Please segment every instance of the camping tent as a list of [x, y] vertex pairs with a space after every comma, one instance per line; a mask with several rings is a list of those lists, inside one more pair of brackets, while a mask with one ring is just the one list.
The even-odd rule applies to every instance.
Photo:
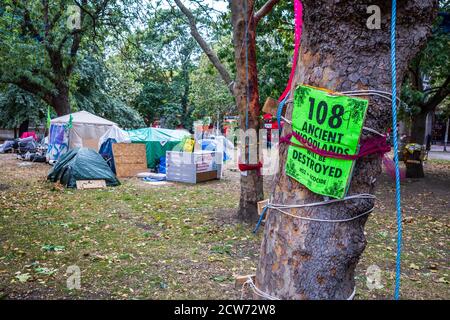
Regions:
[[51, 124], [49, 138], [49, 147], [47, 153], [48, 160], [57, 160], [66, 152], [71, 149], [78, 147], [89, 147], [98, 150], [99, 146], [98, 145], [100, 137], [108, 131], [115, 123], [92, 114], [86, 111], [82, 111], [56, 118], [51, 120]]
[[64, 185], [71, 188], [76, 187], [76, 181], [81, 180], [105, 180], [107, 186], [116, 186], [120, 183], [103, 158], [95, 150], [87, 148], [75, 148], [64, 154], [57, 163], [51, 170], [48, 175], [47, 179], [53, 182], [59, 181]]
[[212, 136], [208, 139], [202, 139], [198, 141], [201, 146], [202, 151], [203, 150], [210, 151], [216, 151], [222, 153], [223, 153], [223, 161], [225, 161], [230, 160], [232, 155], [233, 155], [234, 150], [234, 146], [232, 142], [225, 137], [223, 136]]
[[121, 129], [118, 126], [114, 125], [109, 128], [107, 132], [106, 132], [100, 137], [99, 142], [98, 148], [101, 149], [102, 144], [108, 140], [109, 139], [114, 139], [116, 143], [131, 143], [131, 141], [126, 131]]
[[159, 128], [155, 128], [145, 128], [127, 131], [132, 143], [145, 143], [146, 147], [147, 167], [152, 168], [156, 167], [160, 158], [165, 156], [167, 151], [173, 150], [185, 137], [189, 137], [190, 133], [185, 130], [174, 130]]

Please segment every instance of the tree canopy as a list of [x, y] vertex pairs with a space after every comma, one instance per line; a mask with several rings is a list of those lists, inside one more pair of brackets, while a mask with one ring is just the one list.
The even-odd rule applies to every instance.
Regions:
[[[236, 104], [221, 76], [192, 37], [188, 20], [172, 1], [157, 1], [145, 2], [134, 0], [73, 1], [5, 0], [0, 5], [0, 127], [13, 128], [28, 120], [39, 125], [44, 123], [49, 107], [53, 116], [79, 110], [86, 110], [110, 119], [127, 128], [143, 127], [158, 119], [166, 127], [174, 128], [180, 125], [190, 129], [194, 120], [209, 116], [214, 120], [221, 119], [226, 115], [238, 115]], [[404, 113], [412, 117], [426, 108], [446, 113], [448, 108], [449, 62], [448, 4], [441, 2], [441, 15], [435, 25], [432, 38], [411, 64], [403, 89], [403, 99], [412, 107]], [[293, 17], [292, 2], [282, 1], [272, 8], [271, 13], [263, 17], [257, 28], [256, 44], [260, 104], [268, 97], [277, 98], [283, 90], [289, 76], [293, 50]], [[183, 1], [194, 13], [201, 37], [205, 38], [234, 78], [236, 73], [230, 17], [230, 10], [216, 10], [207, 0]], [[262, 7], [266, 1], [256, 0], [255, 7]]]

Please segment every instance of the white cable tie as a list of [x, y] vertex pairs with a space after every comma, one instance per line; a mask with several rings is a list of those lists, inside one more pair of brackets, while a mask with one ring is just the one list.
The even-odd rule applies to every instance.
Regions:
[[365, 212], [353, 217], [345, 219], [323, 219], [304, 217], [292, 214], [283, 210], [279, 208], [268, 205], [270, 206], [268, 207], [276, 210], [279, 211], [284, 214], [301, 220], [305, 220], [314, 222], [335, 223], [349, 222], [350, 221], [355, 220], [361, 217], [371, 213], [375, 208], [373, 207]]
[[[258, 288], [257, 288], [252, 279], [250, 275], [244, 285], [243, 283], [241, 295], [241, 300], [243, 300], [244, 290], [245, 287], [248, 286], [252, 289], [255, 294], [259, 296], [268, 300], [282, 300], [265, 292], [264, 292]], [[353, 300], [356, 293], [356, 286], [355, 286], [351, 294], [346, 300]]]
[[291, 125], [292, 125], [292, 122], [283, 116], [281, 116], [281, 119], [287, 123]]
[[318, 202], [293, 205], [277, 204], [271, 203], [269, 204], [277, 207], [290, 208], [295, 208], [310, 207], [324, 205], [348, 200], [357, 199], [378, 199], [374, 195], [366, 193], [362, 193], [364, 194], [358, 194], [347, 196], [341, 199], [333, 199], [326, 201], [322, 201]]
[[346, 299], [348, 300], [353, 300], [356, 294], [356, 284], [351, 295], [349, 295], [351, 296]]
[[[364, 128], [362, 129], [373, 133], [378, 135], [382, 137], [384, 137], [386, 136], [376, 130], [371, 128], [366, 127], [362, 127]], [[292, 125], [292, 121], [289, 120], [283, 116], [281, 116], [281, 118], [282, 120], [290, 125]]]
[[[392, 101], [392, 94], [389, 92], [384, 91], [380, 90], [375, 90], [370, 89], [366, 90], [359, 90], [347, 91], [339, 92], [336, 94], [340, 94], [352, 96], [360, 96], [373, 95], [381, 97], [386, 99], [390, 101]], [[396, 99], [399, 103], [404, 105], [409, 108], [408, 104], [407, 104], [399, 98], [397, 96]], [[335, 96], [336, 95], [330, 94], [327, 95], [331, 96]]]
[[[382, 97], [390, 101], [392, 101], [392, 94], [388, 92], [377, 90], [361, 90], [357, 91], [353, 91], [341, 92], [343, 94], [348, 95], [359, 96], [370, 95], [374, 95]], [[409, 108], [409, 105], [407, 104], [399, 98], [397, 96], [396, 99], [399, 103], [404, 105]], [[385, 94], [389, 95], [390, 97], [385, 96]]]
[[[257, 295], [268, 300], [280, 300], [280, 299], [264, 292], [258, 288], [257, 288], [252, 279], [251, 276], [248, 276], [248, 278], [246, 282], [244, 283], [243, 287], [243, 289], [245, 285], [250, 286], [248, 287], [252, 288], [253, 292]], [[243, 296], [244, 295], [241, 295], [241, 299]]]
[[337, 223], [348, 222], [354, 220], [371, 213], [375, 207], [372, 208], [356, 216], [350, 218], [342, 219], [323, 219], [304, 217], [292, 214], [281, 209], [288, 209], [299, 208], [320, 206], [343, 201], [355, 199], [376, 199], [376, 196], [369, 194], [357, 194], [355, 195], [347, 196], [341, 199], [334, 199], [312, 203], [300, 204], [295, 205], [275, 204], [269, 202], [266, 206], [269, 209], [274, 209], [282, 213], [287, 215], [298, 219], [316, 222]]
[[365, 130], [378, 135], [382, 137], [385, 137], [385, 135], [384, 135], [378, 131], [374, 129], [367, 127], [363, 127], [363, 130]]
[[295, 100], [292, 98], [290, 99], [289, 99], [284, 103], [286, 104], [291, 103]]

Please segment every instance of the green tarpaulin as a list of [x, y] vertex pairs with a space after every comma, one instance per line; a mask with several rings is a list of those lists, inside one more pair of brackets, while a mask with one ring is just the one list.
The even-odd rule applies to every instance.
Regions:
[[61, 181], [59, 182], [68, 187], [72, 188], [76, 187], [76, 181], [81, 180], [105, 180], [107, 186], [115, 186], [120, 184], [120, 183], [106, 162], [99, 153], [92, 149], [86, 148], [74, 148], [63, 155], [54, 167], [49, 172], [47, 179], [53, 182]]
[[147, 168], [152, 168], [156, 167], [160, 158], [165, 156], [167, 151], [171, 151], [182, 142], [183, 138], [190, 135], [189, 131], [181, 130], [174, 130], [158, 128], [144, 128], [140, 129], [127, 131], [132, 143], [144, 143], [146, 146]]

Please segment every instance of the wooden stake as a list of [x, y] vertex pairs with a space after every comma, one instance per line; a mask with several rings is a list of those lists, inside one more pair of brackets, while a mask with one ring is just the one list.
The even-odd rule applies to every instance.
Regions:
[[266, 100], [262, 110], [264, 113], [268, 113], [274, 115], [276, 115], [279, 103], [277, 100], [270, 97], [269, 96]]

